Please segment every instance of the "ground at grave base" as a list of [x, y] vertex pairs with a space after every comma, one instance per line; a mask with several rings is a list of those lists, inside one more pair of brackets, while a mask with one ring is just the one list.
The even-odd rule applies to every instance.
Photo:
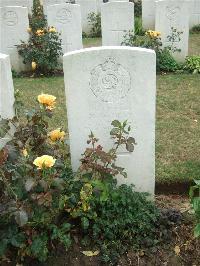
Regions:
[[[179, 210], [183, 215], [184, 219], [181, 225], [175, 227], [172, 232], [172, 239], [169, 243], [158, 246], [152, 250], [142, 250], [138, 252], [130, 251], [123, 255], [117, 265], [118, 266], [126, 266], [130, 265], [135, 266], [200, 266], [200, 240], [193, 238], [193, 220], [190, 211], [190, 206], [188, 198], [186, 196], [170, 195], [160, 195], [156, 197], [156, 204], [161, 208], [171, 208]], [[98, 256], [94, 257], [86, 257], [81, 253], [84, 249], [80, 247], [78, 237], [75, 240], [76, 243], [71, 250], [67, 252], [62, 248], [58, 248], [54, 250], [46, 263], [39, 263], [35, 261], [28, 261], [22, 265], [24, 266], [101, 266], [101, 264]], [[1, 266], [10, 265], [8, 266], [20, 265], [13, 261], [10, 263], [5, 263]]]

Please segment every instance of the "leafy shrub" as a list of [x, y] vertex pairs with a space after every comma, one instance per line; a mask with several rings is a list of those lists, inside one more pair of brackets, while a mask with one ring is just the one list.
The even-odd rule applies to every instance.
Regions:
[[67, 155], [66, 150], [62, 148], [64, 144], [64, 133], [60, 128], [48, 133], [48, 125], [47, 118], [52, 117], [52, 110], [55, 104], [55, 97], [50, 95], [40, 95], [37, 100], [41, 103], [40, 107], [26, 114], [26, 118], [21, 122], [16, 117], [10, 121], [15, 128], [15, 132], [12, 140], [0, 153], [0, 193], [1, 197], [0, 232], [1, 236], [0, 245], [0, 257], [8, 252], [11, 247], [15, 247], [20, 258], [28, 256], [37, 258], [41, 261], [45, 261], [49, 251], [51, 242], [60, 241], [67, 249], [70, 245], [71, 241], [69, 233], [71, 225], [65, 220], [60, 219], [62, 211], [59, 207], [59, 203], [62, 197], [64, 189], [70, 182], [71, 176], [71, 171], [67, 165]]
[[192, 33], [199, 33], [200, 31], [200, 24], [193, 26], [191, 30], [189, 31]]
[[185, 69], [190, 71], [191, 72], [195, 73], [193, 74], [198, 73], [200, 73], [200, 56], [196, 56], [194, 55], [195, 56], [190, 56], [186, 57], [185, 67], [184, 67]]
[[196, 217], [196, 221], [197, 223], [195, 227], [194, 232], [195, 237], [200, 237], [200, 180], [194, 180], [195, 184], [195, 185], [190, 188], [190, 193], [189, 193], [191, 201], [192, 206], [194, 210]]
[[118, 148], [123, 145], [129, 152], [133, 152], [136, 144], [135, 139], [129, 135], [131, 129], [127, 121], [121, 122], [117, 120], [113, 120], [110, 135], [114, 145], [106, 152], [100, 144], [98, 140], [91, 131], [87, 142], [88, 146], [80, 159], [81, 164], [76, 174], [72, 174], [69, 164], [69, 153], [64, 141], [65, 134], [61, 128], [49, 131], [48, 126], [48, 120], [53, 117], [53, 110], [56, 104], [56, 99], [53, 95], [41, 94], [38, 98], [39, 105], [33, 110], [26, 113], [26, 117], [17, 117], [7, 121], [1, 120], [0, 138], [4, 136], [9, 129], [10, 123], [15, 129], [14, 136], [5, 148], [0, 151], [0, 232], [1, 236], [0, 245], [0, 257], [17, 257], [16, 261], [22, 261], [27, 257], [36, 258], [42, 262], [46, 260], [50, 251], [59, 243], [67, 250], [71, 245], [74, 235], [79, 235], [83, 245], [89, 247], [93, 246], [101, 252], [101, 257], [104, 262], [116, 263], [120, 255], [130, 248], [150, 248], [169, 236], [169, 231], [172, 225], [177, 219], [176, 213], [161, 213], [153, 203], [146, 198], [149, 194], [134, 192], [133, 187], [124, 185], [117, 187], [116, 177], [120, 175], [127, 178], [125, 169], [116, 165]]
[[97, 14], [93, 12], [88, 14], [88, 22], [91, 27], [90, 36], [90, 37], [94, 38], [95, 37], [101, 37], [101, 14], [99, 13]]
[[34, 0], [32, 14], [30, 18], [30, 28], [27, 29], [29, 33], [29, 38], [28, 43], [22, 42], [22, 44], [18, 46], [18, 53], [22, 56], [24, 64], [28, 64], [32, 66], [32, 70], [39, 74], [43, 74], [48, 75], [53, 73], [53, 71], [57, 69], [59, 65], [59, 59], [62, 54], [62, 51], [60, 35], [54, 27], [48, 27], [46, 19], [43, 12], [43, 8], [40, 4], [40, 0]]
[[124, 40], [121, 45], [140, 47], [145, 48], [152, 49], [156, 52], [157, 62], [157, 70], [158, 72], [162, 71], [173, 72], [180, 69], [181, 66], [179, 65], [173, 57], [173, 53], [177, 52], [181, 52], [180, 51], [175, 45], [175, 43], [180, 41], [180, 36], [182, 33], [173, 28], [171, 28], [171, 35], [167, 36], [167, 37], [169, 41], [169, 45], [166, 47], [162, 48], [161, 33], [157, 31], [148, 30], [145, 34], [144, 36], [142, 32], [138, 35], [133, 34], [133, 32], [129, 32], [124, 36]]

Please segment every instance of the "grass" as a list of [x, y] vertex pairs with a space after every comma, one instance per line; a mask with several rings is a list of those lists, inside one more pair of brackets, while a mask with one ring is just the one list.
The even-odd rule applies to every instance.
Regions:
[[[157, 108], [156, 131], [156, 181], [163, 183], [167, 183], [179, 181], [184, 182], [196, 178], [200, 178], [200, 106], [199, 102], [200, 94], [200, 75], [180, 74], [157, 75]], [[28, 78], [18, 78], [14, 79], [15, 89], [19, 89], [21, 93], [21, 98], [26, 108], [34, 108], [37, 95], [42, 92], [52, 94], [57, 97], [57, 107], [55, 111], [54, 119], [50, 121], [50, 128], [63, 127], [67, 132], [67, 120], [63, 77], [53, 77], [51, 78], [42, 78], [38, 79]], [[189, 54], [200, 54], [200, 34], [190, 34]], [[97, 46], [101, 45], [101, 38], [88, 38], [84, 40], [84, 47]]]

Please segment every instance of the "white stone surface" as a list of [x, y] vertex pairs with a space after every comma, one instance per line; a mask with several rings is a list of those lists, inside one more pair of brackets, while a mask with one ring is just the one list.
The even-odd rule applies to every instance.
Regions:
[[149, 29], [154, 30], [155, 28], [155, 0], [142, 0], [142, 24], [143, 28], [147, 30]]
[[123, 40], [125, 35], [127, 31], [133, 30], [134, 32], [134, 4], [129, 2], [114, 2], [110, 3], [106, 3], [102, 5], [101, 14], [102, 36], [102, 44], [105, 46], [109, 45], [120, 46]]
[[[8, 55], [2, 54], [0, 52], [0, 117], [5, 119], [12, 118], [14, 115], [14, 111], [13, 107], [14, 101], [14, 91], [12, 77], [11, 69], [10, 60]], [[4, 138], [0, 138], [0, 151], [9, 139], [10, 139], [8, 135]]]
[[192, 26], [199, 25], [200, 23], [200, 0], [190, 0], [192, 1], [191, 6], [190, 22], [190, 28], [194, 27]]
[[82, 27], [82, 31], [88, 34], [90, 33], [91, 27], [88, 22], [88, 15], [93, 12], [97, 14], [99, 9], [99, 6], [97, 1], [95, 0], [76, 0], [76, 4], [79, 4], [81, 8]]
[[1, 40], [0, 51], [0, 52], [10, 55], [11, 63], [12, 67], [17, 71], [21, 71], [25, 70], [25, 66], [22, 62], [22, 58], [18, 55], [18, 52], [16, 46], [17, 45], [21, 44], [21, 40], [22, 41], [28, 42], [27, 41], [29, 37], [27, 30], [29, 26], [28, 15], [28, 9], [25, 7], [11, 6], [9, 7], [4, 7], [0, 8], [0, 19], [1, 37], [0, 42]]
[[82, 48], [83, 47], [82, 42], [82, 36], [81, 17], [81, 13], [80, 6], [76, 4], [59, 4], [57, 5], [48, 6], [47, 9], [47, 14], [48, 22], [49, 26], [54, 26], [59, 33], [60, 31], [62, 42], [63, 54], [67, 52], [77, 50]]
[[186, 59], [185, 58], [188, 54], [188, 50], [189, 28], [189, 13], [190, 9], [189, 6], [189, 2], [186, 0], [161, 0], [156, 2], [156, 23], [155, 28], [156, 30], [161, 32], [161, 37], [164, 48], [165, 47], [170, 45], [170, 41], [169, 43], [167, 36], [171, 35], [171, 27], [175, 28], [178, 32], [183, 32], [180, 37], [181, 38], [180, 42], [176, 41], [175, 46], [179, 49], [181, 49], [181, 52], [174, 53], [173, 55], [176, 59], [177, 61], [182, 62]]
[[51, 5], [60, 4], [64, 4], [68, 2], [67, 0], [43, 0], [43, 6], [44, 14], [47, 14], [47, 7]]
[[64, 69], [68, 116], [68, 123], [72, 164], [74, 172], [79, 168], [81, 155], [87, 146], [86, 142], [91, 130], [100, 140], [100, 144], [107, 150], [112, 147], [113, 141], [109, 138], [109, 133], [111, 129], [111, 122], [115, 119], [123, 121], [128, 119], [132, 128], [131, 135], [135, 137], [137, 144], [133, 153], [130, 153], [123, 149], [118, 153], [118, 160], [117, 165], [125, 168], [128, 175], [128, 179], [118, 178], [118, 183], [134, 184], [139, 191], [147, 191], [153, 194], [155, 182], [155, 110], [156, 88], [156, 59], [154, 51], [142, 48], [122, 47], [104, 47], [83, 49], [79, 51], [69, 53], [64, 55]]
[[0, 7], [11, 6], [18, 6], [27, 7], [29, 12], [30, 13], [31, 13], [32, 5], [33, 1], [31, 0], [0, 0]]

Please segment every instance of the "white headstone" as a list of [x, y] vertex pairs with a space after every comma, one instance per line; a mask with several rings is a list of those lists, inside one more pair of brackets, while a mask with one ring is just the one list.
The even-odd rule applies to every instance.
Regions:
[[44, 14], [47, 14], [47, 7], [51, 5], [60, 4], [64, 4], [68, 2], [67, 0], [43, 0], [43, 6]]
[[113, 2], [111, 3], [106, 3], [102, 5], [101, 14], [102, 36], [102, 42], [103, 46], [110, 45], [120, 46], [123, 40], [125, 35], [127, 31], [133, 30], [134, 32], [134, 4], [130, 2]]
[[49, 26], [54, 26], [59, 33], [60, 31], [62, 42], [63, 54], [67, 52], [77, 50], [82, 48], [83, 47], [82, 42], [82, 36], [81, 17], [81, 13], [80, 6], [76, 4], [61, 4], [57, 5], [47, 6], [47, 14], [48, 22]]
[[172, 34], [172, 27], [178, 31], [179, 32], [183, 32], [180, 36], [181, 40], [180, 41], [176, 40], [175, 41], [174, 45], [179, 49], [181, 49], [181, 52], [177, 52], [173, 54], [177, 61], [181, 62], [185, 60], [185, 58], [188, 54], [188, 50], [189, 28], [189, 2], [186, 0], [161, 0], [156, 2], [156, 23], [155, 28], [156, 30], [161, 32], [161, 37], [163, 45], [163, 47], [169, 46], [171, 44], [168, 40], [167, 36], [173, 35]]
[[[10, 60], [8, 55], [2, 54], [0, 52], [0, 117], [6, 119], [12, 118], [14, 115], [14, 110], [13, 106], [14, 102], [14, 91], [12, 77], [11, 69]], [[5, 145], [7, 141], [8, 143], [9, 137], [9, 136], [4, 137], [6, 138], [0, 138], [0, 151]]]
[[70, 140], [71, 157], [73, 170], [76, 171], [80, 164], [81, 155], [87, 146], [86, 142], [91, 130], [100, 141], [100, 144], [107, 150], [111, 148], [114, 142], [109, 137], [109, 133], [111, 129], [111, 122], [116, 119], [123, 121], [128, 120], [132, 128], [131, 135], [135, 137], [137, 144], [133, 153], [130, 153], [123, 149], [118, 153], [118, 158], [117, 165], [125, 167], [128, 175], [128, 179], [118, 178], [119, 183], [134, 184], [139, 191], [147, 191], [153, 194], [155, 182], [155, 112], [156, 78], [156, 61], [155, 52], [151, 50], [141, 48], [123, 47], [100, 47], [98, 48], [90, 48], [65, 54], [64, 61], [65, 88], [67, 97], [68, 123]]
[[155, 0], [142, 0], [142, 25], [144, 29], [149, 29], [154, 30], [155, 28]]
[[1, 35], [1, 39], [0, 52], [10, 55], [11, 63], [12, 67], [17, 71], [20, 71], [25, 70], [25, 66], [22, 62], [22, 58], [18, 55], [18, 53], [16, 45], [17, 45], [21, 44], [21, 40], [22, 41], [28, 42], [27, 41], [29, 37], [27, 30], [29, 26], [28, 13], [28, 9], [25, 7], [9, 6], [11, 7], [4, 7], [0, 8], [0, 21]]
[[76, 0], [76, 4], [79, 4], [81, 8], [82, 27], [82, 31], [88, 34], [90, 33], [91, 27], [88, 22], [88, 16], [90, 13], [94, 13], [97, 14], [98, 12], [98, 4], [96, 0]]
[[200, 0], [190, 0], [192, 1], [191, 6], [190, 24], [190, 28], [191, 28], [196, 25], [200, 25]]
[[27, 7], [30, 14], [31, 12], [31, 11], [33, 0], [0, 0], [0, 7], [11, 6], [18, 6]]

